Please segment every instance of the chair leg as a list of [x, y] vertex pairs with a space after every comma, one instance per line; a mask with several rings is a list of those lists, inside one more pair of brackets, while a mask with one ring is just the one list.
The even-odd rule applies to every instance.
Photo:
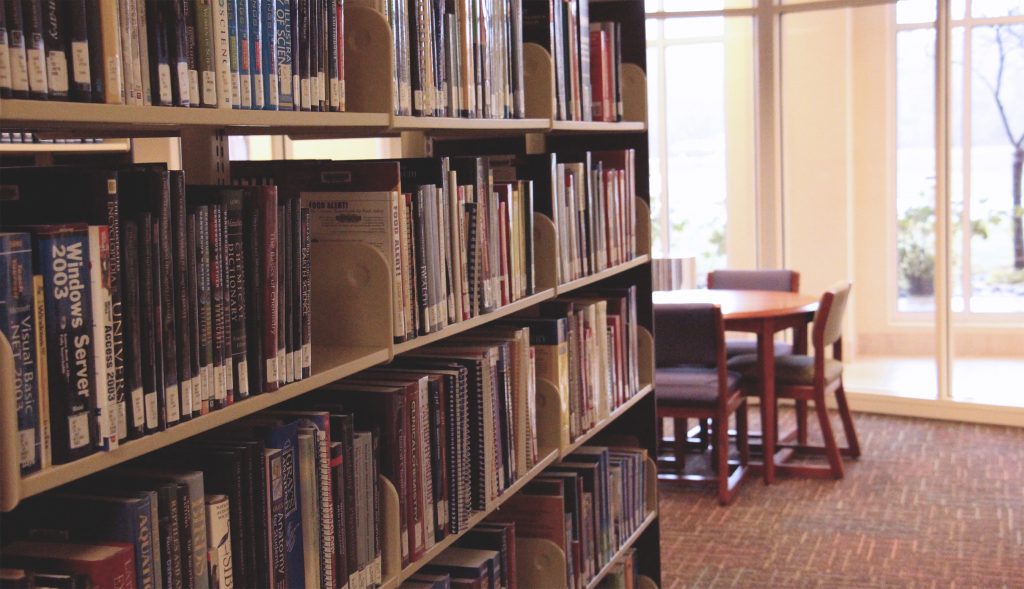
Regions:
[[820, 395], [816, 393], [814, 403], [819, 420], [821, 430], [825, 445], [825, 452], [834, 478], [841, 479], [844, 475], [842, 462], [837, 444], [835, 440], [824, 400], [824, 395], [822, 390]]
[[686, 418], [675, 418], [673, 421], [673, 433], [674, 443], [675, 465], [677, 471], [681, 473], [685, 468], [685, 456], [687, 448], [687, 432], [689, 420]]
[[797, 440], [799, 444], [806, 445], [808, 442], [808, 435], [807, 424], [808, 410], [807, 401], [803, 400], [797, 400], [795, 406], [796, 410], [797, 430]]
[[728, 414], [718, 416], [713, 422], [713, 429], [716, 467], [718, 478], [718, 489], [719, 501], [721, 505], [726, 505], [731, 501], [732, 495], [729, 488], [728, 445]]
[[850, 457], [856, 458], [861, 455], [859, 443], [847, 401], [843, 384], [841, 381], [835, 393], [837, 404], [844, 428], [844, 432]]
[[736, 441], [739, 452], [741, 466], [746, 467], [749, 463], [750, 450], [749, 443], [749, 435], [747, 409], [746, 399], [742, 399], [736, 411]]

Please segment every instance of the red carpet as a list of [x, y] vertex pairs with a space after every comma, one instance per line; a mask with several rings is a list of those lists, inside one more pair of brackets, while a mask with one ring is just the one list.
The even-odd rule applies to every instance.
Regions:
[[682, 487], [664, 481], [660, 485], [663, 585], [664, 589], [726, 587], [811, 587], [832, 588], [863, 587], [1024, 588], [1024, 429], [1005, 428], [862, 414], [854, 416], [864, 455], [857, 461], [846, 460], [846, 477], [841, 481], [782, 478], [775, 486], [765, 487], [759, 478], [749, 478], [730, 507], [719, 507], [712, 488]]

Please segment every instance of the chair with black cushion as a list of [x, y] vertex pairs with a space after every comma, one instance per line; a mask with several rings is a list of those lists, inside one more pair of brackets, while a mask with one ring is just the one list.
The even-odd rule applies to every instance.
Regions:
[[[800, 273], [792, 270], [714, 270], [707, 274], [707, 289], [750, 290], [790, 292], [795, 293], [799, 292]], [[726, 353], [729, 358], [743, 354], [757, 353], [757, 341], [749, 339], [726, 339]], [[792, 354], [793, 348], [791, 344], [784, 342], [775, 342], [775, 355]]]
[[[814, 317], [812, 332], [813, 355], [782, 355], [775, 358], [776, 398], [794, 398], [799, 404], [813, 401], [824, 442], [823, 446], [808, 446], [806, 427], [798, 429], [796, 443], [781, 442], [776, 448], [787, 449], [796, 454], [824, 454], [828, 461], [828, 468], [812, 465], [784, 465], [783, 470], [808, 476], [830, 475], [842, 479], [844, 472], [841, 456], [859, 457], [861, 452], [845, 393], [842, 378], [842, 322], [851, 287], [849, 282], [840, 282], [824, 293]], [[741, 373], [743, 377], [742, 389], [746, 395], [760, 395], [759, 364], [756, 353], [731, 358], [728, 362], [729, 369]], [[847, 444], [846, 448], [839, 448], [835, 439], [826, 407], [826, 394], [834, 393], [841, 419]], [[830, 346], [832, 351], [831, 358], [826, 353]]]
[[[748, 472], [749, 454], [747, 431], [746, 401], [740, 390], [740, 374], [727, 371], [722, 313], [718, 305], [702, 304], [655, 306], [656, 358], [655, 382], [658, 421], [668, 418], [674, 419], [675, 433], [674, 455], [659, 461], [659, 478], [682, 481], [717, 482], [719, 502], [724, 505], [729, 503]], [[701, 423], [711, 419], [712, 474], [684, 474], [685, 453], [688, 449], [686, 429], [689, 418], [699, 419]], [[729, 418], [735, 412], [739, 461], [729, 461]]]

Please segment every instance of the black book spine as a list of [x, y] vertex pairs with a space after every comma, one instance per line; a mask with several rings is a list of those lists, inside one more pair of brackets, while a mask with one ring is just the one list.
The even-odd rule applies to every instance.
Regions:
[[227, 248], [226, 227], [226, 213], [224, 205], [219, 205], [219, 221], [217, 229], [217, 249], [219, 254], [220, 290], [220, 297], [222, 308], [220, 315], [220, 328], [222, 335], [223, 353], [224, 363], [223, 382], [226, 404], [234, 403], [234, 370], [232, 352], [232, 339], [230, 297], [227, 280], [227, 270], [230, 253]]
[[201, 365], [200, 374], [201, 399], [205, 407], [203, 413], [214, 409], [215, 385], [214, 370], [216, 365], [214, 358], [213, 314], [210, 269], [209, 222], [210, 211], [208, 206], [201, 206], [196, 208], [196, 239], [195, 243], [197, 262], [197, 293], [199, 309], [198, 320], [198, 340], [201, 351], [200, 361]]
[[182, 508], [178, 501], [177, 486], [173, 484], [168, 484], [161, 487], [159, 494], [160, 507], [159, 512], [161, 536], [161, 553], [163, 557], [164, 587], [174, 589], [183, 589], [181, 543], [181, 516], [179, 512]]
[[250, 394], [258, 394], [264, 391], [265, 375], [265, 365], [263, 357], [262, 320], [263, 294], [261, 269], [263, 252], [260, 243], [260, 227], [257, 207], [243, 207], [243, 235], [245, 251], [244, 262], [247, 281], [245, 290], [247, 319], [247, 363], [249, 371]]
[[159, 258], [159, 264], [155, 266], [160, 276], [160, 300], [163, 344], [164, 387], [165, 395], [173, 396], [171, 410], [167, 416], [175, 421], [179, 421], [181, 411], [177, 362], [176, 329], [174, 302], [177, 285], [174, 276], [172, 226], [170, 200], [170, 181], [168, 172], [162, 170], [159, 174], [159, 182], [156, 188], [162, 192], [158, 200], [159, 206], [159, 234], [153, 236], [160, 242], [157, 251]]
[[171, 68], [167, 16], [166, 12], [160, 4], [168, 4], [157, 0], [139, 0], [145, 2], [146, 37], [148, 41], [149, 64], [141, 64], [144, 68], [148, 67], [150, 72], [152, 105], [169, 106], [174, 105], [171, 86]]
[[191, 499], [188, 486], [184, 483], [177, 483], [177, 502], [179, 507], [178, 512], [179, 547], [182, 585], [183, 589], [194, 589], [196, 585], [195, 570], [192, 563], [193, 547], [193, 519]]
[[285, 494], [283, 490], [288, 483], [284, 479], [286, 470], [282, 465], [283, 461], [287, 459], [282, 451], [273, 456], [269, 460], [268, 487], [266, 491], [268, 496], [270, 528], [268, 531], [270, 552], [269, 557], [271, 578], [268, 586], [274, 589], [287, 589], [286, 560], [286, 514], [287, 508]]
[[190, 106], [202, 106], [202, 101], [200, 95], [200, 90], [198, 66], [198, 50], [196, 32], [196, 7], [192, 0], [182, 0], [182, 9], [184, 32], [184, 49], [189, 87]]
[[346, 497], [345, 472], [345, 453], [344, 444], [334, 441], [331, 445], [330, 451], [331, 459], [331, 484], [334, 519], [335, 568], [334, 572], [337, 586], [346, 586], [349, 580], [348, 559], [347, 553], [351, 549], [347, 546], [346, 521], [346, 512], [351, 509], [351, 499]]
[[171, 85], [173, 103], [178, 106], [190, 106], [193, 99], [191, 92], [190, 79], [190, 55], [192, 51], [189, 41], [188, 27], [186, 19], [190, 14], [188, 7], [192, 0], [172, 0], [168, 2], [161, 2], [167, 14], [165, 18], [169, 29], [170, 47]]
[[68, 35], [66, 31], [65, 17], [60, 0], [42, 0], [42, 28], [45, 51], [45, 58], [48, 94], [50, 98], [61, 100], [68, 99], [69, 79], [69, 69], [67, 55]]
[[285, 362], [287, 354], [286, 349], [287, 333], [289, 326], [286, 320], [286, 303], [287, 299], [286, 278], [286, 265], [288, 257], [289, 243], [286, 237], [287, 221], [286, 207], [279, 205], [276, 209], [277, 215], [276, 232], [277, 256], [274, 274], [275, 278], [276, 292], [274, 298], [275, 308], [272, 312], [276, 313], [277, 322], [276, 337], [276, 363], [279, 374], [278, 380], [282, 385], [290, 382], [288, 367]]
[[138, 224], [134, 221], [126, 220], [123, 225], [122, 262], [122, 291], [123, 297], [122, 314], [123, 338], [125, 343], [124, 368], [124, 386], [128, 398], [126, 410], [127, 439], [138, 438], [145, 434], [145, 411], [142, 369], [142, 345], [140, 326], [141, 317], [140, 310], [139, 235]]
[[[176, 369], [173, 327], [173, 305], [171, 293], [167, 292], [165, 277], [161, 271], [168, 257], [169, 247], [165, 248], [165, 244], [161, 237], [163, 223], [157, 221], [153, 222], [152, 240], [153, 287], [154, 296], [152, 310], [156, 327], [155, 333], [157, 366], [160, 377], [157, 390], [161, 422], [161, 430], [174, 425], [180, 421], [180, 401], [176, 379]], [[167, 331], [168, 323], [165, 319], [171, 309], [171, 332]]]
[[307, 45], [301, 41], [309, 38], [309, 24], [310, 16], [309, 5], [311, 0], [293, 0], [294, 14], [296, 18], [293, 22], [293, 29], [300, 33], [293, 36], [293, 41], [299, 41], [293, 48], [293, 66], [299, 75], [299, 87], [294, 90], [295, 94], [294, 102], [300, 110], [307, 111], [311, 110], [310, 95], [310, 52]]
[[158, 292], [156, 283], [157, 275], [153, 266], [154, 228], [151, 214], [143, 211], [139, 218], [139, 280], [141, 299], [140, 341], [145, 420], [146, 433], [157, 431], [163, 421], [160, 417], [160, 399], [163, 389], [163, 375], [161, 371], [159, 348], [159, 322], [155, 308], [158, 300]]
[[46, 48], [44, 38], [43, 13], [43, 0], [23, 0], [23, 21], [25, 45], [27, 58], [27, 69], [29, 96], [33, 99], [45, 101], [48, 97], [46, 58]]
[[294, 198], [289, 201], [291, 212], [291, 250], [290, 263], [291, 267], [290, 278], [290, 309], [292, 330], [291, 351], [294, 378], [295, 382], [303, 378], [303, 304], [302, 290], [303, 274], [303, 235], [301, 199]]
[[[93, 101], [92, 74], [92, 45], [98, 45], [98, 36], [96, 42], [90, 42], [90, 25], [86, 0], [70, 0], [59, 3], [64, 5], [65, 9], [58, 8], [63, 14], [68, 29], [67, 34], [68, 38], [65, 49], [65, 62], [70, 65], [70, 70], [67, 75], [70, 79], [69, 93], [72, 100], [83, 102], [89, 102]], [[96, 22], [94, 26], [98, 30], [100, 23]], [[97, 22], [97, 17], [92, 19]]]
[[283, 280], [280, 285], [281, 291], [279, 297], [284, 314], [282, 315], [284, 342], [285, 382], [289, 383], [296, 380], [294, 368], [295, 346], [296, 338], [294, 316], [297, 309], [293, 303], [295, 257], [294, 240], [293, 212], [290, 200], [286, 202], [279, 210], [283, 213], [283, 221], [281, 225], [282, 260], [281, 269], [283, 273]]
[[423, 81], [422, 77], [424, 72], [420, 55], [421, 51], [420, 43], [421, 37], [418, 22], [420, 15], [420, 2], [409, 2], [406, 27], [412, 40], [408, 47], [408, 59], [411, 65], [410, 69], [410, 83], [413, 98], [412, 111], [413, 116], [423, 116], [427, 114], [425, 108]]
[[246, 528], [250, 532], [248, 548], [253, 566], [252, 570], [255, 587], [269, 587], [269, 570], [267, 564], [267, 557], [269, 553], [269, 547], [267, 529], [267, 508], [266, 504], [269, 498], [265, 491], [266, 469], [263, 444], [257, 440], [246, 444], [249, 458], [248, 499], [251, 509]]
[[352, 415], [344, 415], [340, 417], [341, 429], [341, 439], [344, 446], [345, 496], [349, 503], [345, 512], [346, 545], [348, 549], [347, 560], [349, 574], [353, 574], [358, 571], [359, 565], [356, 549], [357, 525], [355, 485], [354, 428], [354, 419]]
[[22, 0], [3, 0], [3, 7], [6, 18], [7, 43], [9, 50], [9, 57], [11, 69], [11, 97], [16, 98], [29, 98], [29, 87], [24, 20], [24, 6]]
[[338, 41], [341, 34], [339, 23], [340, 10], [338, 8], [338, 0], [325, 0], [327, 5], [326, 9], [327, 23], [327, 42], [325, 48], [327, 59], [328, 102], [329, 110], [334, 111], [340, 111], [342, 103], [340, 80], [341, 73], [340, 69], [340, 46]]
[[185, 176], [183, 171], [169, 171], [170, 190], [170, 209], [171, 240], [173, 254], [170, 260], [174, 275], [178, 277], [178, 283], [173, 292], [173, 308], [176, 327], [175, 339], [177, 366], [176, 371], [179, 384], [181, 416], [184, 421], [200, 414], [199, 408], [200, 402], [198, 393], [195, 389], [197, 379], [192, 371], [192, 352], [190, 327], [190, 292], [187, 286], [188, 268], [188, 250], [185, 187]]
[[91, 90], [90, 101], [99, 103], [105, 101], [105, 91], [104, 66], [102, 39], [102, 25], [100, 9], [100, 0], [85, 0], [85, 8], [86, 28], [89, 41], [88, 46], [90, 84]]
[[311, 285], [311, 212], [308, 207], [300, 207], [301, 227], [301, 317], [302, 347], [301, 351], [302, 361], [302, 377], [307, 378], [311, 376], [311, 334], [312, 330], [311, 311], [312, 302]]
[[10, 0], [0, 0], [0, 98], [10, 98], [12, 95], [12, 76], [9, 41], [7, 18], [7, 5]]
[[309, 0], [309, 33], [307, 49], [309, 53], [310, 101], [311, 111], [320, 111], [319, 91], [320, 51], [321, 42], [318, 34], [320, 23], [322, 2], [318, 0]]
[[223, 293], [220, 282], [222, 274], [221, 265], [223, 258], [219, 246], [218, 236], [220, 232], [221, 214], [221, 209], [219, 205], [210, 205], [208, 209], [208, 245], [209, 269], [208, 273], [210, 289], [211, 311], [211, 317], [210, 336], [212, 341], [213, 357], [213, 381], [210, 395], [211, 403], [211, 409], [221, 409], [227, 405], [227, 389], [225, 385], [224, 371], [225, 367], [223, 317], [224, 308]]
[[199, 332], [200, 321], [198, 273], [198, 262], [196, 249], [197, 237], [197, 214], [193, 211], [186, 214], [186, 263], [185, 284], [189, 301], [188, 306], [187, 327], [191, 353], [189, 357], [193, 379], [192, 391], [193, 399], [193, 413], [203, 414], [207, 412], [206, 400], [203, 396], [202, 347]]
[[427, 227], [425, 209], [425, 200], [418, 192], [413, 199], [413, 224], [416, 254], [415, 259], [416, 268], [415, 269], [416, 285], [419, 296], [418, 304], [419, 310], [418, 316], [420, 320], [418, 330], [421, 335], [430, 333], [432, 325], [432, 315], [429, 311], [430, 302], [428, 280], [427, 260], [429, 256], [426, 243], [426, 235]]
[[238, 399], [245, 398], [250, 395], [247, 358], [247, 322], [245, 256], [243, 243], [244, 239], [241, 196], [231, 195], [225, 199], [225, 223], [227, 259], [227, 284], [230, 312], [231, 347], [234, 377], [233, 388]]

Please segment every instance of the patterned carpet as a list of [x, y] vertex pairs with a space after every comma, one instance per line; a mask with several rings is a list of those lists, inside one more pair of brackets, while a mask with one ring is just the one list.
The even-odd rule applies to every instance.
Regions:
[[882, 587], [962, 588], [1024, 587], [1024, 430], [864, 414], [854, 415], [864, 455], [859, 461], [846, 461], [846, 477], [842, 481], [783, 478], [772, 487], [765, 487], [759, 478], [748, 478], [731, 507], [720, 508], [712, 488], [680, 487], [664, 481], [659, 486], [661, 507], [662, 581], [665, 589], [728, 587], [768, 588], [773, 587], [869, 588]]

